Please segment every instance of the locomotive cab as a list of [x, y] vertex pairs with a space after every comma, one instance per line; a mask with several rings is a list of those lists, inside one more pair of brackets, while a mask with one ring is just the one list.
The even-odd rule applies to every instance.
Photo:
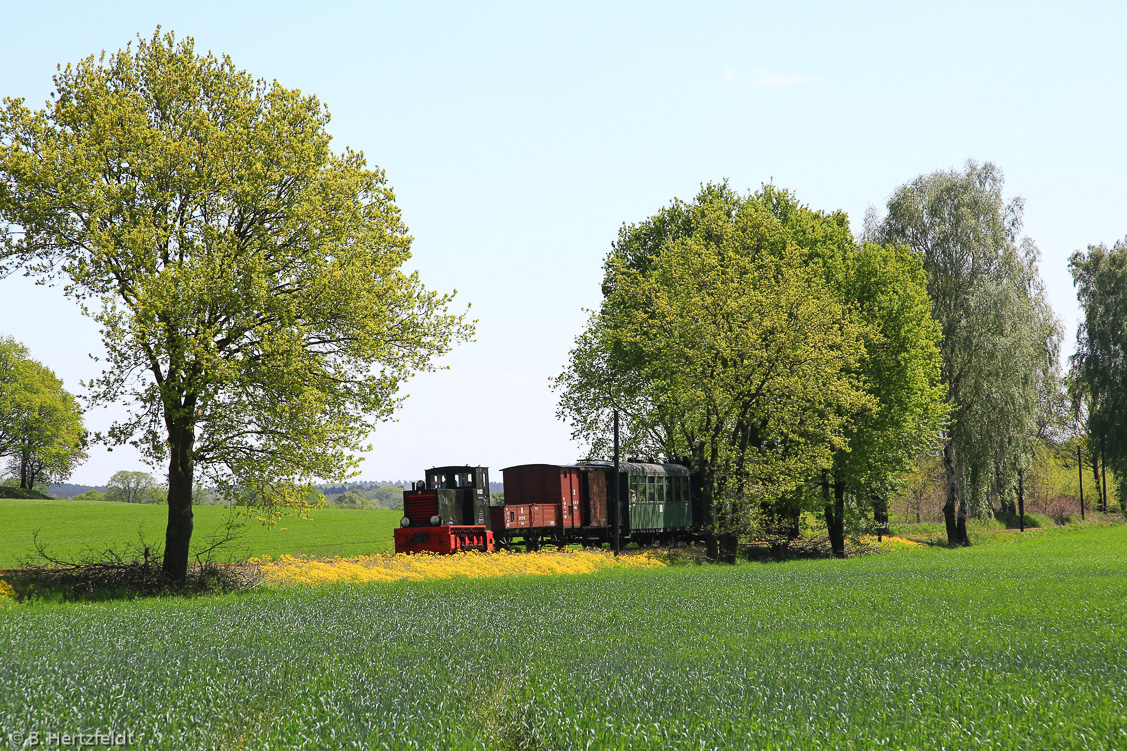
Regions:
[[471, 466], [433, 467], [426, 471], [426, 479], [404, 493], [404, 516], [395, 535], [395, 552], [451, 552], [464, 549], [493, 550], [492, 534], [490, 530], [488, 468]]
[[427, 471], [425, 484], [428, 491], [436, 493], [438, 501], [438, 514], [442, 524], [489, 525], [489, 488], [488, 469], [484, 467], [459, 466], [434, 468]]

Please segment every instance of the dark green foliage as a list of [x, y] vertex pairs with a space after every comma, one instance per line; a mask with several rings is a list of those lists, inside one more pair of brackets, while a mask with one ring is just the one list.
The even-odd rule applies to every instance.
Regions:
[[31, 499], [54, 500], [52, 497], [39, 491], [30, 489], [6, 486], [0, 486], [0, 498], [15, 499]]

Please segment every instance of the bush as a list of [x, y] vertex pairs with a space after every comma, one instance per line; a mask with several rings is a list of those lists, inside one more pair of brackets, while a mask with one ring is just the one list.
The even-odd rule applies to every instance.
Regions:
[[23, 489], [18, 487], [0, 486], [0, 498], [19, 499], [56, 500], [51, 496], [36, 490]]

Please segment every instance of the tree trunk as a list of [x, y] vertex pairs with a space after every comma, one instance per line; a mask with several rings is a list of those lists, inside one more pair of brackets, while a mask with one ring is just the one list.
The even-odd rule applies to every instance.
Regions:
[[886, 498], [881, 494], [874, 494], [872, 497], [872, 503], [874, 511], [874, 521], [877, 525], [878, 541], [881, 537], [890, 535], [888, 503]]
[[30, 450], [26, 440], [20, 451], [20, 489], [32, 489], [33, 486], [29, 477]]
[[824, 505], [824, 513], [833, 556], [840, 558], [845, 558], [844, 537], [844, 496], [845, 486], [843, 482], [837, 480], [833, 485], [833, 496], [831, 500], [828, 473], [824, 473], [822, 481], [822, 486]]
[[944, 444], [943, 455], [945, 478], [946, 499], [943, 509], [949, 545], [958, 544], [958, 531], [956, 521], [957, 493], [957, 478], [954, 465], [953, 445], [949, 441]]
[[968, 504], [965, 491], [959, 498], [956, 523], [956, 537], [955, 544], [970, 547], [970, 542], [966, 527], [968, 511]]
[[194, 477], [193, 451], [194, 447], [194, 427], [182, 421], [168, 421], [170, 456], [168, 476], [168, 522], [163, 563], [163, 574], [170, 583], [182, 584], [186, 581], [191, 538], [193, 530], [192, 492]]
[[719, 561], [728, 564], [735, 564], [738, 553], [738, 543], [739, 537], [736, 533], [726, 532], [718, 535]]

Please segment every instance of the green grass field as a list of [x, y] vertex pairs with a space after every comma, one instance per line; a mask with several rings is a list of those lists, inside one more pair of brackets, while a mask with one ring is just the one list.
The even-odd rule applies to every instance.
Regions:
[[24, 604], [0, 613], [0, 748], [12, 732], [133, 732], [144, 749], [437, 749], [1127, 749], [1127, 526], [995, 535], [993, 544], [955, 550], [925, 547], [851, 559], [671, 568], [590, 575], [281, 588], [225, 596], [60, 604]]
[[[85, 501], [0, 499], [0, 569], [13, 568], [34, 551], [33, 532], [40, 530], [39, 540], [47, 544], [49, 552], [60, 557], [80, 556], [92, 547], [96, 550], [138, 544], [141, 537], [162, 547], [167, 517], [167, 506]], [[238, 539], [217, 550], [213, 558], [220, 562], [245, 560], [249, 557], [308, 554], [317, 556], [352, 555], [390, 552], [393, 547], [393, 532], [402, 514], [397, 511], [324, 508], [312, 511], [309, 520], [291, 516], [283, 517], [272, 528], [244, 515]], [[203, 549], [225, 526], [230, 514], [229, 507], [197, 505], [194, 509], [195, 519], [193, 549]]]

